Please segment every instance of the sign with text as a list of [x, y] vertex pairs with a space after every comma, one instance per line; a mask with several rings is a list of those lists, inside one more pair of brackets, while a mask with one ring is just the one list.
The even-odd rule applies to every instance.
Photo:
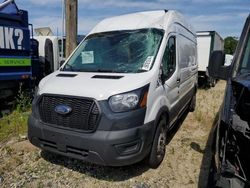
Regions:
[[24, 58], [4, 58], [0, 57], [0, 67], [6, 67], [21, 66], [31, 66], [31, 58], [28, 57]]
[[12, 27], [4, 26], [0, 26], [0, 51], [1, 49], [12, 50], [29, 50], [30, 48], [30, 39], [29, 30], [27, 29], [23, 29]]

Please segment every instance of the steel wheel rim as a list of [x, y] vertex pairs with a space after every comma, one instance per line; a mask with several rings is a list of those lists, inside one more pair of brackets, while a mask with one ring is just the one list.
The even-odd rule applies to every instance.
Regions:
[[158, 159], [162, 159], [163, 158], [165, 153], [165, 149], [166, 137], [165, 132], [162, 126], [161, 131], [158, 139], [157, 148], [157, 157]]

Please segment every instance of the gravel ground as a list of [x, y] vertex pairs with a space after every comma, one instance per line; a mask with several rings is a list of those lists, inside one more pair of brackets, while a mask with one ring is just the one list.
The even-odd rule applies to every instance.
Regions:
[[178, 188], [205, 187], [207, 180], [211, 158], [211, 153], [210, 149], [211, 143], [211, 130], [224, 94], [225, 82], [220, 81], [214, 88], [208, 90], [200, 89], [197, 96], [197, 107], [195, 112], [187, 114], [179, 124], [172, 132], [170, 141], [167, 147], [167, 153], [161, 165], [156, 169], [151, 169], [143, 162], [133, 165], [125, 167], [104, 167], [86, 163], [78, 160], [71, 159], [41, 151], [33, 146], [24, 138], [20, 139], [14, 138], [4, 143], [0, 143], [0, 187], [80, 187], [121, 187], [142, 188], [155, 187]]

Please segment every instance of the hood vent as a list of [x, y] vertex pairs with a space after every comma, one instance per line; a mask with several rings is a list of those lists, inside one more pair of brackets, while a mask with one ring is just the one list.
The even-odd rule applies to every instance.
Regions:
[[119, 79], [123, 77], [124, 76], [118, 76], [104, 75], [96, 75], [91, 78], [98, 79]]
[[74, 77], [78, 75], [76, 74], [59, 74], [55, 76], [59, 77]]

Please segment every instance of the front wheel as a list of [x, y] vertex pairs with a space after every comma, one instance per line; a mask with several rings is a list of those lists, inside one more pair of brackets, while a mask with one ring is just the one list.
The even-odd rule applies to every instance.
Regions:
[[156, 132], [154, 138], [153, 143], [150, 154], [149, 153], [148, 164], [150, 167], [155, 169], [156, 168], [160, 165], [164, 158], [166, 150], [166, 122], [165, 118], [162, 118], [158, 124]]

